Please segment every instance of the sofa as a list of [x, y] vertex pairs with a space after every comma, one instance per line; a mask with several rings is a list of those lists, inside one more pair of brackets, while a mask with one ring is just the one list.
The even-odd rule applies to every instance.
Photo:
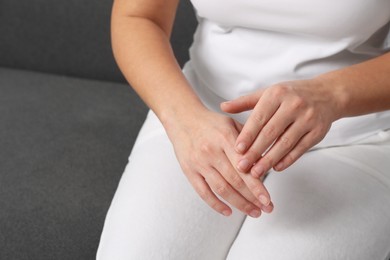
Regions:
[[[125, 81], [116, 65], [111, 51], [109, 26], [112, 0], [75, 0], [59, 1], [37, 0], [0, 0], [0, 259], [8, 260], [81, 259], [94, 259], [106, 214], [136, 137], [146, 115], [147, 108]], [[196, 25], [193, 9], [188, 0], [180, 2], [171, 42], [179, 64], [183, 65], [188, 59], [188, 51]]]

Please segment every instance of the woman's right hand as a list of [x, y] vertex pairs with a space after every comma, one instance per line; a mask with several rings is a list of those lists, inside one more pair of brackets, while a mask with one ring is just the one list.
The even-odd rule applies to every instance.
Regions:
[[259, 217], [262, 211], [269, 213], [272, 211], [273, 207], [269, 194], [264, 186], [262, 181], [244, 173], [238, 172], [234, 166], [238, 163], [238, 157], [234, 149], [234, 145], [237, 137], [243, 125], [226, 116], [205, 109], [200, 112], [196, 111], [196, 116], [186, 116], [171, 121], [165, 126], [170, 139], [173, 144], [177, 158], [186, 176], [200, 197], [211, 207], [218, 212], [226, 216], [232, 215], [231, 208], [219, 199], [216, 195], [218, 195], [226, 201], [244, 213], [253, 217]]
[[[115, 0], [112, 13], [112, 41], [115, 58], [125, 77], [147, 105], [153, 110], [162, 122], [174, 146], [177, 157], [188, 179], [202, 198], [212, 207], [222, 214], [231, 215], [231, 209], [224, 203], [217, 198], [214, 192], [234, 206], [247, 214], [259, 215], [254, 211], [262, 209], [267, 212], [272, 211], [272, 204], [263, 208], [258, 201], [259, 195], [269, 196], [261, 181], [249, 175], [238, 173], [233, 166], [238, 163], [236, 154], [233, 148], [238, 134], [238, 126], [232, 119], [206, 110], [183, 74], [175, 59], [169, 41], [179, 0]], [[183, 116], [176, 116], [179, 112]]]

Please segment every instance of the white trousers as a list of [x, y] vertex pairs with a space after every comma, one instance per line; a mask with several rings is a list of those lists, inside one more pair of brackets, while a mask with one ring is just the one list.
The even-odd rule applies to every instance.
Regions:
[[184, 175], [177, 161], [171, 144], [161, 124], [153, 113], [149, 114], [136, 142], [106, 218], [97, 255], [97, 260], [220, 260], [224, 259], [235, 260], [323, 260], [339, 259], [344, 260], [384, 260], [390, 258], [390, 131], [385, 131], [354, 144], [346, 146], [324, 148], [308, 152], [292, 166], [281, 173], [270, 172], [265, 182], [275, 206], [273, 213], [263, 215], [257, 219], [246, 216], [235, 209], [230, 217], [225, 217], [215, 212], [201, 200]]

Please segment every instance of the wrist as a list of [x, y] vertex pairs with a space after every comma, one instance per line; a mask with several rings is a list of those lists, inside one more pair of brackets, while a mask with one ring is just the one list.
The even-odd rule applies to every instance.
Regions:
[[200, 117], [204, 113], [209, 112], [209, 110], [202, 104], [200, 100], [194, 100], [190, 102], [181, 102], [174, 105], [167, 106], [165, 109], [161, 110], [158, 116], [166, 131], [169, 133], [183, 127], [183, 126], [191, 124], [195, 119]]
[[327, 73], [319, 76], [314, 79], [320, 84], [321, 88], [326, 92], [326, 96], [329, 98], [330, 106], [328, 106], [332, 108], [334, 116], [334, 121], [348, 116], [348, 112], [347, 108], [350, 101], [350, 96], [345, 84], [335, 75], [332, 75], [332, 73]]

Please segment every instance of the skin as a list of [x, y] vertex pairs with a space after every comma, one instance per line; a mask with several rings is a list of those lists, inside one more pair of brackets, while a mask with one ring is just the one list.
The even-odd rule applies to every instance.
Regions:
[[[304, 153], [323, 139], [334, 121], [345, 117], [356, 116], [383, 111], [390, 109], [390, 62], [390, 52], [374, 59], [349, 67], [324, 74], [309, 80], [301, 80], [281, 83], [226, 103], [221, 104], [221, 109], [229, 113], [236, 113], [248, 110], [253, 110], [236, 141], [235, 151], [242, 155], [236, 167], [244, 172], [250, 172], [255, 177], [261, 176], [272, 168], [277, 171], [281, 171], [289, 167]], [[275, 144], [271, 145], [275, 140]]]
[[[281, 83], [220, 105], [223, 111], [230, 113], [236, 113], [247, 110], [253, 110], [247, 122], [243, 125], [226, 116], [207, 110], [199, 99], [182, 73], [173, 54], [169, 41], [176, 10], [178, 5], [178, 0], [115, 0], [112, 13], [112, 44], [115, 58], [121, 70], [130, 84], [144, 101], [155, 113], [162, 123], [172, 143], [178, 160], [187, 178], [200, 197], [212, 208], [221, 214], [228, 216], [232, 213], [232, 209], [215, 195], [222, 197], [228, 204], [253, 217], [259, 217], [263, 211], [269, 213], [274, 209], [270, 196], [261, 179], [267, 171], [273, 167], [279, 171], [287, 168], [309, 149], [323, 138], [334, 121], [342, 117], [358, 115], [390, 109], [390, 83], [388, 77], [390, 69], [390, 55], [387, 54], [373, 60], [344, 69], [328, 73], [309, 80], [294, 81]], [[266, 154], [262, 156], [273, 141], [277, 141]], [[366, 92], [369, 85], [371, 92]]]
[[185, 175], [201, 198], [213, 209], [226, 216], [232, 215], [232, 209], [216, 196], [219, 195], [228, 203], [244, 213], [254, 217], [259, 217], [262, 212], [272, 212], [273, 206], [269, 194], [260, 179], [238, 171], [234, 165], [238, 163], [239, 154], [234, 151], [234, 145], [242, 126], [227, 116], [212, 112], [205, 108], [183, 75], [179, 66], [173, 54], [169, 41], [178, 0], [116, 0], [113, 5], [112, 18], [112, 44], [115, 58], [124, 75], [134, 89], [145, 102], [156, 114], [162, 123], [173, 145], [176, 155]]

